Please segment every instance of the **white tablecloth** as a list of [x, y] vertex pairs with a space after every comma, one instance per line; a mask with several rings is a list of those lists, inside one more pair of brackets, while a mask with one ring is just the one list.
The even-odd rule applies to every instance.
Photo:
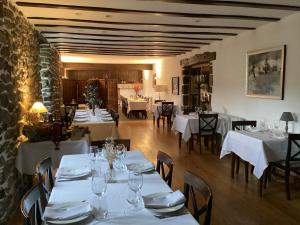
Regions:
[[16, 162], [16, 167], [20, 173], [29, 175], [33, 175], [36, 171], [36, 166], [38, 162], [50, 156], [52, 159], [54, 169], [58, 167], [61, 159], [65, 155], [87, 153], [89, 152], [89, 145], [88, 136], [86, 136], [80, 140], [69, 140], [63, 141], [59, 143], [59, 150], [55, 150], [55, 145], [52, 141], [34, 142], [24, 142], [20, 144], [17, 155]]
[[[117, 183], [112, 183], [108, 184], [106, 193], [104, 197], [106, 200], [108, 206], [109, 218], [107, 221], [98, 222], [92, 218], [82, 224], [116, 224], [120, 225], [123, 224], [134, 225], [132, 224], [141, 225], [161, 225], [163, 224], [168, 225], [175, 224], [194, 225], [198, 224], [190, 213], [182, 216], [172, 217], [165, 219], [159, 219], [154, 217], [146, 208], [131, 216], [125, 215], [124, 212], [128, 209], [129, 205], [126, 200], [128, 192], [127, 175], [126, 173], [125, 180], [121, 180]], [[49, 204], [89, 200], [96, 198], [91, 189], [91, 177], [87, 180], [82, 180], [63, 182], [56, 182], [53, 189], [49, 200]], [[159, 174], [156, 173], [152, 174], [143, 174], [143, 186], [141, 190], [142, 195], [145, 195], [160, 192], [170, 192], [171, 190], [167, 184], [162, 179]], [[89, 160], [87, 155], [75, 155], [71, 156], [64, 156], [59, 167], [80, 166], [85, 166], [89, 165]], [[146, 160], [141, 152], [135, 151], [130, 151], [125, 158], [125, 163], [142, 162]], [[103, 168], [107, 162], [103, 162]]]
[[[186, 142], [191, 138], [192, 134], [195, 134], [199, 132], [199, 127], [198, 116], [196, 115], [176, 115], [176, 116], [173, 123], [172, 129], [173, 131], [182, 133], [182, 137]], [[228, 131], [232, 129], [232, 121], [240, 120], [244, 120], [242, 118], [234, 116], [227, 115], [225, 114], [219, 113], [218, 118], [218, 122], [216, 130], [217, 133], [221, 134], [222, 138], [224, 139]]]
[[[152, 108], [151, 110], [156, 120], [157, 119], [158, 119], [162, 111], [162, 105], [161, 103], [159, 104], [154, 104], [153, 103]], [[179, 106], [178, 105], [174, 105], [173, 110], [173, 115], [179, 114], [177, 113], [181, 110], [179, 110]]]
[[139, 110], [143, 110], [147, 111], [148, 107], [148, 102], [145, 100], [141, 98], [135, 99], [131, 98], [127, 96], [122, 95], [122, 97], [127, 99], [128, 104], [127, 113], [131, 112], [129, 111]]
[[237, 132], [233, 131], [229, 131], [223, 143], [220, 158], [223, 158], [224, 156], [233, 152], [241, 158], [254, 166], [253, 174], [258, 178], [262, 176], [264, 171], [268, 166], [269, 162], [277, 161], [285, 159], [286, 155], [288, 140], [287, 142], [287, 138], [281, 139], [274, 137], [271, 132], [259, 132], [239, 131]]
[[98, 111], [94, 117], [90, 111], [88, 111], [88, 115], [89, 115], [88, 121], [82, 122], [80, 122], [73, 120], [72, 126], [77, 126], [88, 127], [91, 133], [90, 135], [91, 141], [105, 140], [108, 137], [112, 137], [116, 139], [120, 137], [119, 136], [118, 130], [114, 121], [103, 121]]

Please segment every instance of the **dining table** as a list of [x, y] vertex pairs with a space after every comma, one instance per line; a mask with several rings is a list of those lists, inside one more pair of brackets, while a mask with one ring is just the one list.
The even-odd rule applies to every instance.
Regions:
[[64, 155], [72, 154], [89, 153], [89, 139], [88, 135], [86, 135], [78, 140], [73, 140], [69, 139], [58, 142], [58, 146], [56, 146], [54, 142], [50, 140], [47, 141], [31, 142], [28, 141], [20, 143], [17, 153], [16, 162], [16, 167], [18, 171], [22, 174], [30, 175], [34, 175], [36, 171], [36, 166], [39, 162], [47, 157], [51, 157], [53, 166], [53, 168], [58, 168], [61, 160]]
[[287, 150], [288, 140], [287, 135], [283, 134], [284, 133], [273, 132], [269, 130], [262, 130], [255, 128], [252, 129], [239, 131], [229, 131], [223, 143], [220, 155], [220, 158], [222, 158], [229, 154], [233, 153], [245, 161], [249, 162], [250, 164], [254, 166], [253, 174], [259, 179], [261, 178], [265, 171], [268, 167], [270, 162], [274, 162], [284, 160], [286, 156]]
[[83, 109], [79, 110], [76, 110], [74, 118], [71, 127], [77, 126], [84, 127], [88, 127], [88, 128], [90, 132], [90, 140], [93, 141], [105, 140], [108, 137], [119, 138], [119, 133], [115, 122], [108, 111], [105, 109], [97, 109], [99, 108], [95, 109], [95, 114], [93, 114], [92, 110], [87, 110]]
[[[179, 134], [179, 145], [181, 148], [181, 140], [184, 140], [185, 142], [189, 142], [193, 134], [197, 134], [199, 131], [199, 123], [198, 114], [196, 113], [191, 113], [186, 115], [184, 114], [177, 114], [173, 122], [172, 129], [174, 132]], [[232, 128], [232, 121], [245, 120], [244, 118], [228, 114], [222, 113], [218, 113], [218, 120], [216, 129], [216, 133], [220, 135], [221, 138], [220, 138], [219, 142], [222, 143], [229, 130], [233, 129]], [[214, 112], [205, 112], [208, 113], [216, 113]], [[193, 148], [191, 144], [189, 148]]]
[[130, 112], [137, 111], [144, 111], [146, 112], [148, 108], [148, 101], [143, 98], [130, 96], [122, 95], [123, 98], [127, 99], [128, 106], [127, 109], [127, 114], [130, 114]]
[[[126, 201], [128, 194], [128, 171], [114, 171], [114, 182], [108, 183], [106, 193], [101, 197], [103, 202], [105, 200], [108, 213], [106, 219], [98, 220], [92, 215], [80, 222], [79, 224], [95, 225], [98, 224], [134, 225], [132, 224], [141, 225], [169, 225], [173, 224], [196, 225], [198, 223], [188, 211], [185, 213], [180, 215], [167, 217], [162, 219], [157, 217], [149, 210], [142, 206], [139, 210], [129, 213], [130, 204]], [[92, 177], [86, 177], [81, 179], [64, 181], [56, 180], [47, 205], [53, 206], [70, 202], [78, 202], [78, 204], [84, 202], [92, 202], [96, 197], [92, 191]], [[143, 174], [143, 184], [141, 190], [141, 195], [145, 196], [150, 194], [166, 192], [172, 192], [171, 188], [167, 185], [158, 173], [156, 171]], [[65, 168], [82, 168], [90, 166], [90, 159], [88, 154], [78, 154], [76, 155], [67, 155], [62, 158], [59, 168], [59, 170]], [[142, 152], [138, 151], [129, 151], [123, 160], [125, 164], [136, 163], [149, 163]], [[103, 172], [108, 169], [108, 164], [106, 160], [102, 160], [100, 164], [101, 170]]]

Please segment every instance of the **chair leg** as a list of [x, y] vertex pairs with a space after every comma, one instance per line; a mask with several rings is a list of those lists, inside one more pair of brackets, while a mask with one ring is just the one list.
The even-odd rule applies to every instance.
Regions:
[[179, 145], [179, 148], [181, 148], [182, 138], [182, 133], [179, 132], [179, 143], [178, 141]]
[[231, 178], [234, 179], [234, 175], [235, 165], [236, 156], [235, 153], [232, 152], [231, 155], [232, 159], [231, 160]]
[[264, 174], [263, 174], [258, 181], [258, 191], [259, 197], [263, 197], [262, 196], [263, 182]]
[[199, 147], [200, 154], [202, 154], [201, 147], [202, 149], [202, 145], [201, 136], [199, 136], [199, 143], [200, 149]]
[[248, 175], [249, 167], [249, 163], [247, 162], [245, 162], [245, 180], [247, 184], [248, 182]]
[[291, 199], [290, 194], [290, 186], [289, 182], [290, 172], [288, 168], [285, 170], [285, 184], [286, 194], [287, 200], [290, 200]]
[[164, 129], [165, 121], [165, 117], [163, 117], [163, 127]]

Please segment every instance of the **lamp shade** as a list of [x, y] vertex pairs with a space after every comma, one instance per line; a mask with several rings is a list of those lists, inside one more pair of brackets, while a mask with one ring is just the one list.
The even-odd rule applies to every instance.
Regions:
[[35, 102], [32, 106], [30, 110], [31, 113], [44, 113], [48, 112], [47, 108], [44, 106], [42, 102]]
[[294, 120], [293, 116], [291, 112], [283, 112], [280, 119], [282, 121], [294, 121]]
[[167, 85], [156, 85], [154, 88], [155, 92], [166, 92], [167, 90]]

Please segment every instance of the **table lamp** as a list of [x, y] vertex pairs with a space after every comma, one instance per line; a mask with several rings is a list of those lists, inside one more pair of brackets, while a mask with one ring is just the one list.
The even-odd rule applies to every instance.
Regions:
[[291, 112], [283, 112], [280, 119], [281, 121], [285, 121], [286, 122], [285, 131], [287, 134], [288, 132], [288, 122], [290, 121], [294, 121], [294, 120], [293, 116]]
[[37, 114], [37, 118], [38, 122], [41, 122], [42, 121], [41, 118], [40, 114], [43, 113], [44, 113], [48, 112], [47, 108], [44, 106], [42, 102], [37, 102], [39, 101], [35, 102], [34, 103], [30, 109], [31, 114], [32, 113], [36, 113]]
[[167, 85], [156, 85], [154, 88], [155, 92], [158, 92], [159, 94], [159, 101], [160, 99], [160, 92], [166, 92], [167, 90]]

